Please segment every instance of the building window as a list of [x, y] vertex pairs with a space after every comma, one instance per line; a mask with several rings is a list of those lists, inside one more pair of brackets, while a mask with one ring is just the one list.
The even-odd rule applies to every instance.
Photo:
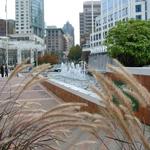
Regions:
[[140, 15], [136, 15], [136, 19], [142, 20], [140, 19], [142, 19], [142, 16]]
[[136, 12], [141, 12], [142, 8], [141, 10], [141, 5], [137, 5], [135, 6], [136, 8]]

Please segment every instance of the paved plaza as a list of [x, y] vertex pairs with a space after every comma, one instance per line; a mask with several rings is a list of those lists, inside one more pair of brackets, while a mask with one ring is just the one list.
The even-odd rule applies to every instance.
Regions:
[[[47, 110], [61, 103], [63, 103], [63, 101], [51, 92], [46, 90], [47, 89], [40, 84], [37, 84], [24, 91], [18, 99], [18, 101], [28, 102], [32, 101], [33, 102], [37, 102], [41, 104], [42, 109]], [[71, 132], [73, 132], [69, 138], [67, 140], [68, 142], [61, 146], [62, 150], [68, 150], [67, 148], [68, 146], [70, 150], [97, 150], [101, 149], [102, 150], [106, 150], [106, 149], [101, 143], [101, 141], [95, 141], [95, 138], [91, 135], [82, 131], [82, 133], [79, 129], [75, 129]], [[18, 84], [22, 84], [21, 83], [24, 79], [24, 77], [14, 77], [6, 87], [4, 91], [1, 93], [1, 97], [2, 99], [6, 99], [13, 95], [16, 91]], [[0, 78], [0, 89], [1, 89], [6, 81], [6, 78]], [[86, 141], [85, 144], [80, 144], [76, 146], [74, 146], [74, 143], [82, 143], [82, 141]], [[111, 150], [117, 150], [115, 147], [114, 149], [111, 145]], [[92, 142], [91, 142], [92, 140], [94, 141]], [[89, 143], [88, 141], [90, 141]]]
[[[42, 109], [44, 109], [48, 110], [53, 107], [57, 105], [62, 101], [52, 93], [47, 91], [41, 84], [37, 84], [28, 89], [23, 92], [18, 99], [18, 101], [24, 101], [28, 102], [29, 101], [33, 102], [37, 102], [41, 104]], [[9, 83], [6, 87], [4, 91], [2, 92], [1, 97], [4, 99], [6, 99], [11, 96], [15, 93], [18, 91], [16, 91], [19, 84], [21, 84], [24, 79], [25, 78], [16, 77], [14, 78], [13, 79], [13, 80], [9, 82]], [[2, 88], [6, 80], [6, 78], [0, 78], [0, 89]]]

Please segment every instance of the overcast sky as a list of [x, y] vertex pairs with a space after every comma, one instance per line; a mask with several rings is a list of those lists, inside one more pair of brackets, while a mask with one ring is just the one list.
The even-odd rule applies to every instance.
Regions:
[[[62, 28], [64, 24], [68, 21], [74, 26], [75, 32], [75, 43], [78, 44], [79, 44], [79, 12], [82, 12], [83, 10], [83, 2], [86, 0], [45, 0], [45, 22], [47, 26], [54, 25], [55, 25], [58, 27]], [[15, 0], [7, 0], [8, 1], [8, 19], [15, 19]], [[5, 18], [5, 0], [0, 0], [0, 18], [6, 19]]]

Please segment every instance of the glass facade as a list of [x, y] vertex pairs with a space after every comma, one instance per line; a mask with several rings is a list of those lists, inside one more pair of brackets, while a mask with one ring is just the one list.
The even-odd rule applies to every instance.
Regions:
[[[130, 0], [103, 0], [101, 1], [102, 5], [102, 8], [101, 6], [102, 10], [103, 22], [105, 25], [108, 21], [109, 22], [116, 20], [117, 22], [117, 20], [122, 18], [122, 17], [126, 18], [128, 14], [128, 8], [129, 6], [128, 1]], [[111, 24], [110, 26], [112, 26]]]
[[44, 0], [31, 0], [31, 15], [32, 13], [31, 22], [34, 34], [39, 35], [37, 36], [43, 37], [44, 35]]
[[122, 7], [124, 7], [128, 6], [128, 0], [102, 0], [102, 13], [103, 15], [109, 13], [110, 13], [115, 9], [119, 9], [117, 8], [122, 9]]
[[117, 8], [118, 6], [118, 0], [115, 0], [114, 3], [114, 7]]
[[141, 4], [137, 5], [135, 7], [136, 12], [141, 12], [142, 10]]
[[122, 0], [122, 5], [128, 5], [128, 0]]
[[150, 8], [150, 0], [145, 1], [143, 0], [101, 0], [101, 14], [100, 16], [96, 18], [95, 29], [95, 33], [91, 34], [91, 40], [90, 45], [95, 47], [100, 46], [102, 46], [102, 44], [106, 37], [108, 33], [109, 29], [116, 25], [118, 21], [127, 21], [127, 20], [132, 18], [142, 20], [147, 20], [148, 16], [148, 8]]
[[108, 0], [108, 9], [109, 11], [113, 11], [113, 0]]
[[102, 8], [101, 6], [102, 10], [102, 14], [108, 13], [107, 12], [107, 0], [102, 0]]

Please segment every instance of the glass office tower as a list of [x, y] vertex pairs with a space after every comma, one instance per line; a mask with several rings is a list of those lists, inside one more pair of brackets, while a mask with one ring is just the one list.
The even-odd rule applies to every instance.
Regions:
[[97, 16], [95, 20], [95, 29], [94, 33], [90, 35], [90, 48], [89, 65], [94, 68], [99, 70], [106, 71], [106, 64], [110, 64], [112, 63], [112, 59], [107, 55], [107, 48], [103, 43], [108, 33], [109, 29], [110, 29], [116, 25], [118, 21], [126, 21], [130, 19], [136, 19], [145, 20], [149, 20], [150, 18], [150, 0], [102, 0], [100, 1], [101, 5], [101, 15]]
[[31, 0], [31, 24], [33, 31], [33, 33], [41, 37], [43, 37], [44, 33], [44, 0]]
[[132, 18], [135, 19], [147, 20], [150, 19], [150, 0], [101, 0], [101, 15], [96, 18], [95, 21], [95, 31], [93, 35], [91, 33], [91, 46], [98, 47], [99, 51], [100, 52], [104, 52], [107, 50], [102, 46], [105, 38], [106, 37], [109, 30], [111, 28], [116, 25], [117, 22], [121, 20], [123, 20], [125, 21]]
[[43, 37], [44, 35], [44, 0], [16, 0], [16, 33], [23, 34], [27, 34], [29, 33], [34, 34], [40, 37]]

